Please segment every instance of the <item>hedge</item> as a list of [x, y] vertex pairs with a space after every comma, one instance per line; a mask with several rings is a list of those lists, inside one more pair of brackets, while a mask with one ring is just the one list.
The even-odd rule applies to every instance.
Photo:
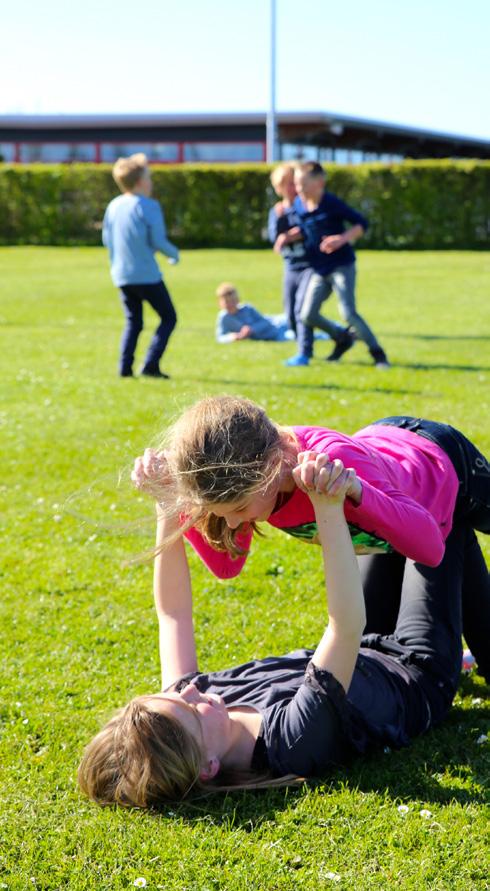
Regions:
[[[487, 247], [490, 228], [490, 162], [436, 160], [386, 164], [371, 163], [353, 166], [324, 165], [328, 176], [328, 188], [368, 217], [371, 225], [362, 242], [363, 247], [381, 249], [482, 249]], [[259, 247], [265, 245], [265, 229], [268, 209], [275, 199], [269, 184], [270, 166], [260, 165], [194, 165], [153, 167], [154, 194], [163, 204], [170, 236], [181, 247]], [[109, 165], [4, 165], [0, 164], [0, 244], [95, 245], [100, 243], [101, 222], [106, 205], [117, 193]]]

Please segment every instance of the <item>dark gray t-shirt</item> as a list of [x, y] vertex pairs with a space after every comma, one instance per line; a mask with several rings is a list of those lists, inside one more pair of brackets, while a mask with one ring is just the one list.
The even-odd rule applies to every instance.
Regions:
[[348, 694], [330, 672], [318, 668], [311, 661], [313, 650], [299, 650], [283, 656], [256, 660], [218, 672], [191, 674], [179, 680], [171, 689], [179, 690], [191, 681], [203, 692], [217, 693], [222, 696], [227, 706], [252, 706], [262, 715], [262, 724], [251, 765], [256, 769], [269, 768], [276, 776], [291, 773], [302, 776], [320, 775], [329, 765], [343, 762], [354, 752], [364, 752], [372, 742], [387, 743], [395, 746], [406, 745], [411, 737], [425, 730], [430, 722], [430, 712], [426, 698], [418, 682], [419, 669], [404, 663], [404, 657], [390, 655], [368, 647], [374, 645], [371, 640], [360, 652]]

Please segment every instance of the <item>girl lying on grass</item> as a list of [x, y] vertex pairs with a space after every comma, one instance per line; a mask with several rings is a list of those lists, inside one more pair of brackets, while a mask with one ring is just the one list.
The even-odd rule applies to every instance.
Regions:
[[[248, 400], [231, 396], [205, 398], [182, 414], [158, 450], [148, 450], [136, 462], [132, 477], [136, 485], [154, 496], [164, 512], [158, 527], [157, 551], [183, 534], [212, 572], [220, 578], [233, 578], [243, 569], [258, 522], [265, 521], [291, 535], [309, 542], [319, 542], [313, 502], [295, 482], [294, 473], [300, 451], [313, 450], [356, 470], [346, 492], [345, 515], [356, 553], [397, 553], [429, 566], [439, 565], [454, 520], [484, 532], [490, 532], [490, 464], [460, 432], [444, 424], [405, 417], [385, 417], [350, 437], [327, 428], [306, 426], [280, 427], [273, 423], [259, 406]], [[164, 688], [170, 683], [164, 659], [180, 666], [180, 675], [195, 670], [191, 597], [180, 592], [173, 597], [165, 586], [157, 600]], [[475, 593], [467, 591], [464, 629], [466, 638], [481, 672], [490, 679], [490, 610], [477, 602]]]
[[[121, 710], [88, 746], [79, 770], [79, 784], [86, 794], [99, 803], [143, 807], [159, 806], [168, 800], [179, 800], [197, 792], [272, 785], [318, 775], [356, 753], [364, 753], [371, 744], [401, 746], [441, 721], [449, 709], [457, 687], [461, 662], [461, 596], [463, 585], [488, 589], [488, 574], [474, 533], [464, 524], [455, 524], [438, 568], [428, 568], [407, 559], [401, 584], [399, 616], [393, 634], [362, 636], [366, 616], [361, 579], [344, 510], [344, 499], [358, 482], [354, 472], [307, 451], [300, 454], [292, 475], [296, 486], [312, 504], [324, 561], [329, 620], [316, 651], [303, 650], [208, 674], [195, 671], [178, 679], [178, 666], [168, 667], [172, 683], [164, 693], [137, 697]], [[190, 596], [190, 583], [181, 536], [156, 557], [155, 587], [157, 600], [162, 586]], [[387, 588], [392, 587], [391, 562], [375, 556], [368, 558], [383, 576]]]

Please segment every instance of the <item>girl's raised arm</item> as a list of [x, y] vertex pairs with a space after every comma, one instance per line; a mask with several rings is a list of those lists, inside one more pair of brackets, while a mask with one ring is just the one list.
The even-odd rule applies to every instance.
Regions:
[[346, 470], [340, 460], [329, 462], [327, 456], [305, 451], [298, 456], [299, 463], [293, 474], [296, 484], [309, 495], [315, 511], [324, 564], [329, 616], [328, 625], [312, 659], [313, 663], [320, 668], [328, 670], [342, 685], [346, 693], [351, 681], [366, 620], [365, 607], [361, 580], [357, 562], [344, 513], [344, 502], [347, 491], [351, 489], [355, 475], [354, 470]]
[[[159, 646], [162, 674], [162, 689], [166, 688], [183, 675], [197, 670], [197, 661], [192, 613], [192, 592], [190, 574], [183, 539], [180, 537], [156, 555], [154, 563], [154, 600], [159, 623]], [[177, 521], [166, 518], [157, 506], [157, 531], [156, 544], [157, 548], [171, 535], [175, 528], [168, 528]]]

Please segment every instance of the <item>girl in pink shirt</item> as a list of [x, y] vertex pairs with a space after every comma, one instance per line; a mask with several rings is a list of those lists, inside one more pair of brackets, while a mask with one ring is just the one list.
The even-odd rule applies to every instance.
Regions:
[[[281, 427], [274, 424], [260, 407], [248, 400], [231, 396], [205, 398], [187, 410], [170, 430], [160, 450], [148, 450], [136, 462], [132, 477], [137, 486], [152, 493], [159, 503], [161, 512], [157, 542], [157, 551], [184, 535], [209, 569], [222, 580], [238, 576], [247, 558], [258, 523], [266, 521], [292, 536], [311, 542], [317, 542], [316, 520], [308, 497], [294, 484], [293, 473], [301, 454], [308, 452], [328, 454], [329, 462], [325, 470], [330, 483], [346, 467], [355, 469], [345, 503], [345, 514], [356, 553], [397, 553], [429, 566], [437, 566], [442, 560], [446, 539], [455, 520], [489, 534], [490, 530], [490, 464], [458, 430], [440, 423], [405, 417], [384, 418], [350, 436], [322, 427]], [[192, 633], [191, 605], [179, 603], [170, 607], [161, 603], [159, 616], [168, 629], [173, 622], [172, 638], [185, 629], [184, 636]]]

